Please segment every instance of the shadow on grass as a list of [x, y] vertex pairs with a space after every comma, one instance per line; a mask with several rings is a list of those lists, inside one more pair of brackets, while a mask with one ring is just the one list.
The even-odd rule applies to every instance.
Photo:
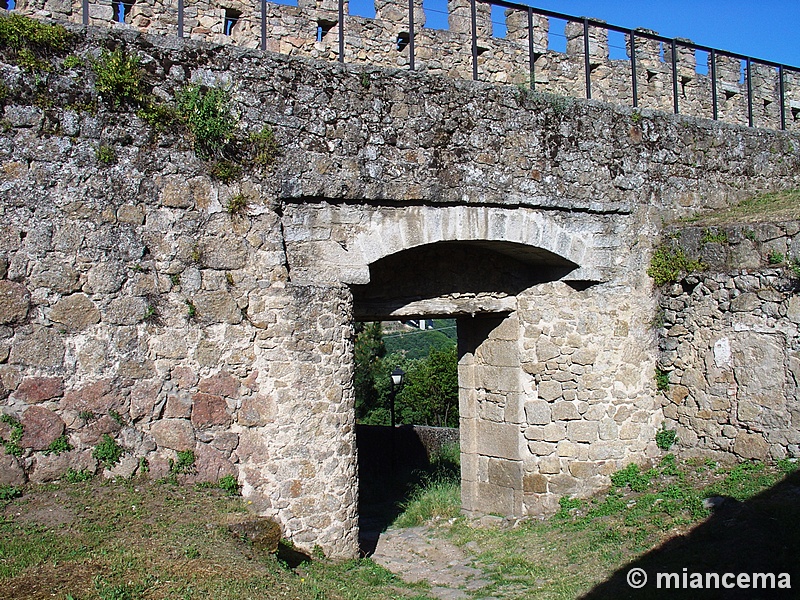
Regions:
[[401, 426], [392, 431], [392, 427], [358, 425], [356, 431], [358, 451], [359, 479], [359, 543], [362, 556], [370, 556], [374, 553], [379, 537], [397, 518], [403, 511], [403, 507], [420, 484], [445, 470], [450, 477], [460, 478], [460, 466], [453, 462], [431, 464], [426, 449], [411, 426]]
[[[618, 570], [612, 577], [583, 596], [581, 600], [630, 599], [635, 600], [656, 598], [748, 600], [774, 598], [785, 599], [800, 598], [800, 483], [800, 472], [795, 472], [771, 488], [742, 503], [730, 498], [719, 498], [712, 516], [685, 535], [674, 538]], [[647, 583], [640, 589], [632, 589], [627, 580], [631, 569], [642, 569], [647, 576]], [[749, 588], [725, 587], [723, 583], [736, 585], [736, 576], [746, 574], [749, 580]], [[754, 589], [755, 573], [773, 573], [775, 578], [758, 579], [758, 588]], [[667, 578], [659, 574], [676, 573], [679, 579], [672, 578], [667, 589]], [[786, 573], [792, 589], [779, 589], [781, 582], [786, 583]], [[715, 577], [706, 577], [710, 573], [718, 574], [720, 582], [715, 586]], [[734, 575], [723, 581], [726, 572]], [[684, 588], [684, 571], [686, 575], [686, 584]]]

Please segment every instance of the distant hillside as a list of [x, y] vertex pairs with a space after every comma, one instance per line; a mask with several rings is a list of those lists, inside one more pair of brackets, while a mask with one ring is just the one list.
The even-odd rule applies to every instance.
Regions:
[[404, 326], [400, 328], [391, 330], [384, 330], [383, 339], [388, 354], [397, 353], [403, 353], [409, 359], [418, 359], [427, 357], [431, 349], [442, 349], [451, 347], [456, 345], [457, 339], [456, 323], [455, 319], [432, 320], [434, 329], [421, 330], [409, 328]]

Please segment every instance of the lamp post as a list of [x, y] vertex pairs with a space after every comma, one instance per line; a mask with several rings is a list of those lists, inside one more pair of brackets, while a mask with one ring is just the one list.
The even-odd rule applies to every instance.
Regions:
[[404, 371], [398, 366], [392, 371], [391, 376], [390, 410], [391, 438], [391, 470], [393, 474], [396, 470], [396, 435], [395, 430], [396, 426], [395, 409], [395, 400], [397, 391], [403, 383]]
[[390, 398], [391, 403], [390, 406], [390, 411], [391, 427], [394, 428], [396, 424], [395, 411], [395, 400], [397, 391], [402, 384], [405, 373], [400, 367], [396, 367], [391, 374], [391, 382], [392, 384]]

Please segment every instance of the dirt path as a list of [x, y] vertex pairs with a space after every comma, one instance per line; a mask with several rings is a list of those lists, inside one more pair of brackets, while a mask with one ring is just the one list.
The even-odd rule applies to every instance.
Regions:
[[381, 534], [372, 559], [408, 582], [427, 581], [431, 586], [431, 594], [441, 600], [455, 600], [469, 597], [468, 592], [473, 592], [487, 585], [489, 581], [482, 579], [482, 572], [472, 566], [462, 550], [450, 542], [434, 534], [427, 527], [414, 527], [402, 529], [390, 529]]

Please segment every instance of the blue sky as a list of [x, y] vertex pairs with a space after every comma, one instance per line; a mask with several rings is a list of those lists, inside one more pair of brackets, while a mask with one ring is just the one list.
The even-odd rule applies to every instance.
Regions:
[[[527, 3], [533, 6], [576, 16], [586, 16], [603, 20], [615, 25], [632, 28], [641, 27], [654, 30], [664, 36], [688, 38], [697, 43], [772, 61], [800, 67], [800, 0], [560, 0], [532, 0]], [[423, 0], [429, 26], [446, 28], [446, 0]], [[371, 0], [351, 0], [350, 13], [374, 16]], [[492, 20], [502, 21], [502, 9], [495, 7]], [[555, 39], [550, 43], [558, 50], [559, 39]], [[551, 30], [554, 34], [558, 26], [553, 23]], [[612, 47], [612, 58], [622, 58], [615, 55]], [[616, 44], [612, 36], [610, 44]]]

